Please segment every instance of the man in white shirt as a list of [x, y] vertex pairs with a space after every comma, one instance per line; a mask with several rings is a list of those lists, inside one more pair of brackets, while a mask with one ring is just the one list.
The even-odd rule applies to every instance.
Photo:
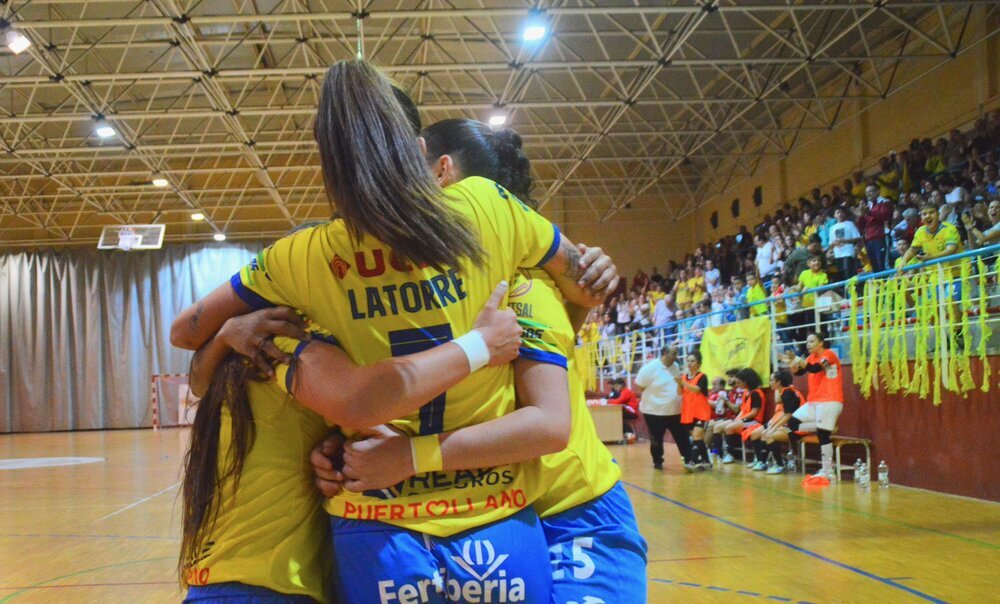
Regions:
[[681, 397], [678, 379], [681, 372], [676, 363], [677, 351], [672, 347], [664, 347], [661, 352], [661, 356], [647, 363], [640, 369], [633, 382], [634, 386], [641, 392], [640, 411], [644, 416], [650, 435], [650, 451], [655, 469], [663, 469], [664, 453], [663, 439], [667, 430], [670, 431], [684, 460], [684, 467], [690, 471], [695, 467], [691, 462], [691, 447], [688, 432], [680, 424], [681, 404]]
[[770, 277], [778, 270], [779, 266], [776, 258], [773, 244], [762, 235], [755, 236], [756, 254], [756, 258], [755, 262], [761, 279], [765, 280]]
[[705, 267], [704, 276], [706, 291], [710, 296], [720, 287], [721, 281], [721, 274], [719, 269], [715, 268], [713, 260], [707, 259], [705, 262]]

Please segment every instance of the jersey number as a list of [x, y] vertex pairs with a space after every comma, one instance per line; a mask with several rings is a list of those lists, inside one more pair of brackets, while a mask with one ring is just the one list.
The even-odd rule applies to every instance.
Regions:
[[[428, 327], [391, 331], [387, 334], [389, 339], [391, 353], [393, 357], [399, 357], [424, 351], [452, 340], [453, 336], [450, 324], [441, 324]], [[437, 434], [444, 431], [444, 420], [446, 400], [446, 392], [442, 394], [420, 408], [419, 413], [420, 422], [419, 431], [420, 435]]]

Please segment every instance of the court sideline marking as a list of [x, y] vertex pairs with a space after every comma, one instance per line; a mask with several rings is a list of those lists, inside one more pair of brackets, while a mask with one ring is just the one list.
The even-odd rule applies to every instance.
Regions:
[[28, 587], [19, 590], [0, 598], [0, 604], [4, 604], [25, 593], [56, 581], [97, 571], [113, 568], [148, 562], [157, 562], [167, 560], [176, 560], [176, 557], [158, 557], [160, 558], [143, 559], [105, 565], [103, 565], [55, 577], [42, 581], [40, 581]]
[[663, 579], [652, 578], [648, 581], [653, 582], [692, 588], [702, 588], [721, 593], [731, 593], [751, 597], [762, 597], [768, 600], [783, 602], [797, 602], [797, 604], [814, 604], [807, 601], [773, 595], [769, 595], [743, 590], [737, 590], [720, 586], [704, 585], [698, 583]]
[[142, 504], [179, 486], [182, 482], [178, 482], [160, 491], [131, 504], [121, 509], [104, 516], [94, 521], [92, 524], [97, 524], [97, 523], [133, 508]]
[[[1000, 546], [968, 537], [940, 530], [891, 519], [884, 516], [858, 510], [835, 503], [829, 503], [822, 500], [787, 492], [780, 489], [758, 484], [749, 483], [752, 488], [791, 498], [813, 502], [825, 508], [832, 509], [862, 516], [867, 518], [916, 530], [924, 531], [941, 536], [951, 538], [984, 548], [994, 550], [1000, 549]], [[713, 473], [713, 478], [746, 485], [747, 482], [736, 477]], [[979, 502], [983, 501], [970, 498], [963, 498]], [[929, 493], [940, 494], [930, 491], [925, 491]]]
[[748, 527], [736, 523], [652, 491], [631, 483], [625, 482], [622, 483], [636, 490], [667, 502], [686, 510], [717, 521], [739, 530], [756, 536], [843, 569], [909, 593], [925, 600], [939, 604], [946, 604], [945, 601], [907, 586], [874, 574], [864, 570], [827, 557], [820, 554]]

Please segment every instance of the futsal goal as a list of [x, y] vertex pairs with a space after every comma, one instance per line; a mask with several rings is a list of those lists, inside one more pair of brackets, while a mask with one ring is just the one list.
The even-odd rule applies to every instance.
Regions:
[[154, 374], [151, 378], [150, 402], [152, 417], [152, 425], [154, 430], [164, 427], [189, 426], [193, 423], [197, 407], [198, 398], [192, 395], [189, 387], [187, 374]]

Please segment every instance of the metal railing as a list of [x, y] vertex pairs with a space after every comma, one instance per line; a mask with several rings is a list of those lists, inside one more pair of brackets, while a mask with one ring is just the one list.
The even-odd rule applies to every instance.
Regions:
[[[852, 361], [852, 318], [862, 339], [870, 329], [871, 312], [879, 305], [865, 294], [895, 288], [896, 300], [907, 302], [887, 310], [880, 318], [880, 330], [887, 320], [893, 324], [895, 342], [884, 341], [868, 351], [876, 355], [893, 345], [913, 360], [919, 346], [928, 346], [933, 350], [952, 348], [951, 352], [988, 350], [1000, 354], [1000, 248], [999, 244], [904, 267], [903, 278], [894, 270], [861, 275], [852, 279], [687, 318], [582, 345], [581, 357], [589, 359], [598, 386], [603, 389], [606, 381], [618, 376], [629, 380], [643, 363], [657, 356], [664, 346], [675, 345], [682, 356], [698, 348], [705, 329], [726, 323], [735, 315], [740, 320], [756, 314], [769, 317], [772, 331], [772, 366], [778, 366], [780, 352], [787, 350], [803, 351], [805, 339], [810, 331], [824, 334], [828, 347], [834, 350], [846, 365]], [[802, 308], [801, 299], [810, 295], [816, 302], [810, 307]], [[926, 317], [928, 300], [935, 302], [934, 317]], [[925, 329], [928, 322], [933, 323], [933, 330]], [[766, 313], [752, 310], [766, 307]], [[960, 332], [958, 341], [950, 336]]]

